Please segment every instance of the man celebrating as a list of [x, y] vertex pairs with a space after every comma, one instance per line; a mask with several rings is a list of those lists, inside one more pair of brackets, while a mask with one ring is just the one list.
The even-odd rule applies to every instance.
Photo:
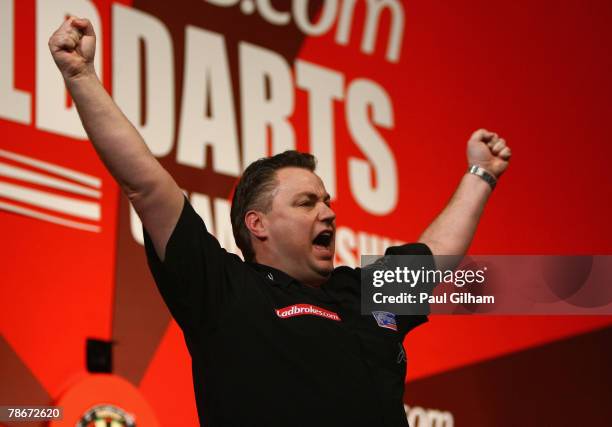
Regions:
[[[236, 188], [231, 211], [232, 230], [246, 261], [222, 249], [183, 195], [178, 185], [150, 152], [142, 138], [105, 91], [94, 70], [95, 34], [88, 20], [69, 17], [51, 37], [48, 45], [78, 110], [82, 123], [97, 153], [129, 199], [143, 223], [149, 265], [166, 304], [183, 331], [192, 360], [195, 393], [201, 424], [211, 426], [285, 426], [289, 425], [352, 426], [408, 426], [402, 403], [406, 365], [402, 345], [405, 333], [427, 319], [422, 316], [389, 316], [394, 328], [382, 327], [377, 318], [360, 314], [360, 270], [333, 266], [336, 219], [322, 181], [315, 173], [315, 158], [311, 155], [290, 151], [256, 161], [247, 167]], [[498, 178], [507, 168], [511, 153], [504, 140], [483, 128], [475, 132], [468, 141], [467, 154], [469, 168], [448, 205], [422, 235], [417, 243], [392, 248], [393, 254], [461, 255], [466, 252], [485, 204]]]

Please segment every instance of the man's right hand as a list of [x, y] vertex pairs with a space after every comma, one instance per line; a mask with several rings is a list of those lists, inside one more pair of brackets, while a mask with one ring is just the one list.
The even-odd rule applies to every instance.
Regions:
[[93, 61], [95, 56], [96, 38], [92, 24], [89, 20], [71, 16], [56, 30], [50, 38], [48, 44], [52, 55], [55, 62], [63, 76], [65, 80], [77, 78], [81, 76], [95, 74]]

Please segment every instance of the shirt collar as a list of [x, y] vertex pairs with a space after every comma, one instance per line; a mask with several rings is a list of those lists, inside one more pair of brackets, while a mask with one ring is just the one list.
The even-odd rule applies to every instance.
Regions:
[[272, 283], [286, 287], [288, 287], [292, 283], [300, 284], [297, 280], [285, 273], [272, 267], [265, 265], [252, 262], [248, 264], [250, 264], [253, 268], [264, 276], [268, 280]]
[[287, 288], [292, 284], [297, 286], [301, 292], [316, 298], [324, 302], [331, 303], [336, 302], [336, 298], [329, 294], [326, 285], [330, 283], [328, 282], [319, 288], [313, 288], [302, 284], [297, 280], [285, 273], [272, 267], [265, 265], [252, 262], [247, 263], [254, 269], [271, 284], [285, 288]]

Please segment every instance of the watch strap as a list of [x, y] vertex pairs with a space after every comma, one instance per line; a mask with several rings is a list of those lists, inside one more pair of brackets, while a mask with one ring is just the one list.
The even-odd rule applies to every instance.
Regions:
[[477, 165], [469, 165], [467, 172], [478, 176], [482, 179], [489, 184], [492, 190], [495, 188], [497, 181], [495, 177], [483, 168]]

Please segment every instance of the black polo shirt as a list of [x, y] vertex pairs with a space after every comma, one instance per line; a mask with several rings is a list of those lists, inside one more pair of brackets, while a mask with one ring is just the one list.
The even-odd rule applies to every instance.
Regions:
[[[243, 262], [238, 256], [225, 251], [207, 230], [202, 220], [186, 200], [177, 224], [168, 242], [164, 263], [158, 257], [145, 230], [145, 244], [149, 265], [161, 294], [183, 332], [192, 360], [193, 379], [200, 423], [205, 426], [353, 426], [408, 426], [402, 400], [406, 367], [402, 344], [406, 332], [427, 320], [425, 316], [396, 316], [396, 328], [379, 326], [374, 315], [360, 315], [360, 269], [337, 267], [327, 282], [319, 288], [305, 286], [282, 272], [267, 266]], [[432, 255], [426, 245], [412, 244], [393, 248], [394, 253]]]

